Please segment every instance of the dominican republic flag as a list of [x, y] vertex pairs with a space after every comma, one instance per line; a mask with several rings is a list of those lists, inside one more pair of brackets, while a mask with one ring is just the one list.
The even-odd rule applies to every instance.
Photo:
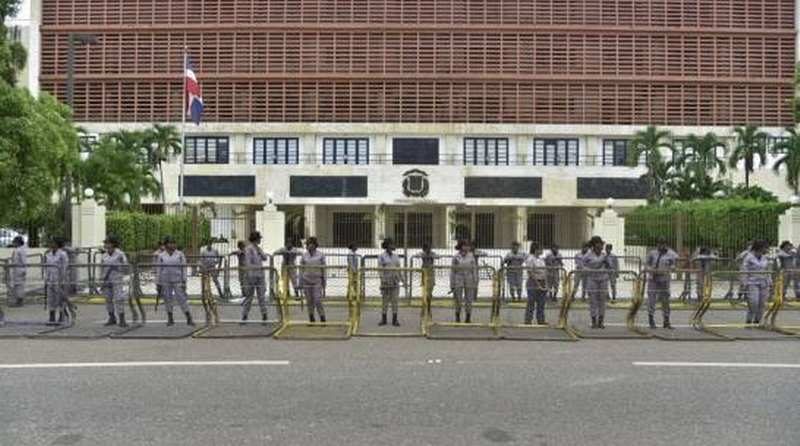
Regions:
[[186, 109], [186, 114], [191, 116], [192, 121], [197, 125], [201, 123], [204, 108], [201, 89], [192, 64], [188, 57], [187, 58], [185, 76], [185, 87], [187, 100]]

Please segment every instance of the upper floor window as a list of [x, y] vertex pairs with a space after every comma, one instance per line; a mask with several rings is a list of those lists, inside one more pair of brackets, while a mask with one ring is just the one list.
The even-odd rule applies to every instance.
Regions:
[[789, 139], [788, 137], [780, 136], [769, 136], [767, 137], [766, 146], [767, 150], [770, 151], [774, 150], [777, 145], [784, 143]]
[[362, 165], [369, 164], [369, 138], [324, 138], [323, 143], [323, 164], [339, 164]]
[[507, 138], [464, 138], [463, 159], [464, 165], [509, 165], [508, 151], [509, 141]]
[[186, 136], [185, 140], [184, 151], [184, 161], [188, 164], [227, 164], [229, 161], [229, 137]]
[[255, 138], [253, 141], [253, 163], [259, 165], [274, 165], [299, 164], [299, 142], [298, 138]]
[[79, 149], [81, 153], [92, 153], [94, 145], [98, 142], [98, 135], [92, 134], [83, 134], [79, 136]]
[[605, 139], [603, 142], [603, 157], [602, 164], [612, 166], [623, 166], [627, 164], [627, 157], [630, 141], [625, 139]]
[[533, 165], [552, 165], [556, 166], [579, 165], [579, 143], [578, 139], [535, 139], [533, 147]]

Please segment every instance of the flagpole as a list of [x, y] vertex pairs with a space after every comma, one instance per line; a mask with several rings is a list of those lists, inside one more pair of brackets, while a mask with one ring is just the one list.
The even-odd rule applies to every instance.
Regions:
[[183, 150], [179, 158], [179, 182], [178, 186], [179, 200], [179, 210], [183, 212], [184, 204], [184, 184], [184, 159], [186, 155], [186, 140], [185, 129], [187, 109], [187, 98], [186, 77], [188, 61], [188, 48], [184, 45], [183, 60], [183, 70], [181, 75], [182, 83], [182, 97], [183, 99], [181, 109], [182, 116], [181, 131], [181, 145]]

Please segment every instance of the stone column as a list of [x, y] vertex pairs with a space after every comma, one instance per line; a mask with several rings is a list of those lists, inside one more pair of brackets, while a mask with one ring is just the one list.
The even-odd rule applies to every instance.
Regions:
[[444, 248], [450, 249], [455, 246], [455, 230], [454, 232], [455, 224], [455, 218], [456, 206], [446, 206], [445, 210], [444, 227], [444, 235], [445, 244]]
[[793, 206], [779, 217], [779, 227], [778, 244], [785, 240], [794, 241], [800, 239], [800, 207]]
[[264, 210], [256, 212], [255, 216], [257, 229], [262, 235], [261, 247], [266, 253], [271, 253], [285, 245], [285, 213], [278, 210], [273, 204], [269, 203], [264, 208]]
[[603, 211], [600, 217], [596, 218], [594, 222], [594, 235], [600, 236], [605, 242], [613, 245], [615, 252], [619, 255], [623, 255], [625, 247], [625, 231], [624, 218], [618, 215], [616, 211], [609, 207]]
[[71, 244], [73, 248], [80, 248], [99, 247], [103, 245], [103, 241], [106, 236], [106, 209], [95, 201], [91, 190], [87, 190], [85, 194], [87, 198], [80, 203], [72, 205], [72, 223]]
[[374, 229], [373, 233], [374, 237], [373, 244], [374, 242], [373, 248], [380, 248], [381, 244], [383, 240], [386, 236], [387, 222], [387, 211], [385, 205], [377, 205], [374, 209]]
[[527, 223], [527, 219], [528, 207], [516, 207], [514, 215], [515, 240], [521, 244], [523, 249], [529, 249], [526, 241]]
[[316, 209], [316, 205], [307, 205], [304, 207], [305, 227], [305, 237], [317, 236], [317, 228]]

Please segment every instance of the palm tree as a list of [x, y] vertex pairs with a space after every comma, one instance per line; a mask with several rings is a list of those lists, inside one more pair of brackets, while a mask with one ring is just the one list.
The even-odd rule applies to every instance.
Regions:
[[182, 143], [179, 133], [175, 127], [155, 124], [152, 129], [147, 131], [148, 160], [153, 168], [159, 170], [159, 181], [162, 204], [166, 211], [166, 202], [164, 188], [164, 179], [162, 163], [169, 160], [173, 156], [182, 154]]
[[776, 144], [773, 148], [773, 153], [779, 156], [773, 165], [773, 169], [776, 174], [780, 172], [781, 168], [784, 168], [786, 172], [786, 184], [793, 189], [795, 195], [798, 195], [800, 188], [800, 135], [794, 127], [788, 127], [786, 131], [789, 133], [788, 137]]
[[[735, 169], [740, 161], [744, 161], [745, 181], [745, 188], [749, 188], [749, 178], [754, 169], [763, 165], [766, 159], [767, 148], [766, 143], [768, 135], [764, 132], [759, 130], [757, 126], [751, 125], [736, 127], [734, 130], [736, 137], [737, 144], [730, 156], [729, 166]], [[758, 156], [758, 160], [756, 162], [756, 156]]]
[[636, 133], [630, 144], [631, 149], [628, 153], [626, 163], [633, 168], [639, 165], [639, 160], [644, 156], [647, 173], [643, 176], [648, 182], [650, 189], [650, 197], [651, 201], [660, 201], [663, 197], [663, 192], [664, 184], [667, 180], [667, 174], [670, 168], [665, 161], [662, 153], [662, 149], [667, 149], [672, 150], [671, 140], [671, 136], [669, 132], [665, 130], [660, 130], [655, 126], [648, 126], [647, 128]]
[[667, 184], [668, 195], [673, 199], [688, 200], [703, 198], [711, 198], [715, 192], [725, 189], [724, 183], [714, 178], [709, 172], [716, 170], [723, 174], [726, 170], [725, 160], [718, 155], [718, 149], [723, 148], [723, 157], [725, 146], [714, 133], [709, 133], [701, 137], [690, 135], [683, 142], [683, 152], [676, 155], [670, 164], [669, 175], [669, 180]]
[[[689, 135], [684, 141], [683, 145], [684, 149], [692, 149], [686, 154], [687, 160], [687, 165], [707, 172], [716, 169], [721, 174], [725, 174], [727, 166], [724, 158], [726, 150], [725, 145], [714, 133], [710, 132], [701, 137], [694, 135]], [[722, 158], [718, 154], [718, 149], [722, 149]]]

